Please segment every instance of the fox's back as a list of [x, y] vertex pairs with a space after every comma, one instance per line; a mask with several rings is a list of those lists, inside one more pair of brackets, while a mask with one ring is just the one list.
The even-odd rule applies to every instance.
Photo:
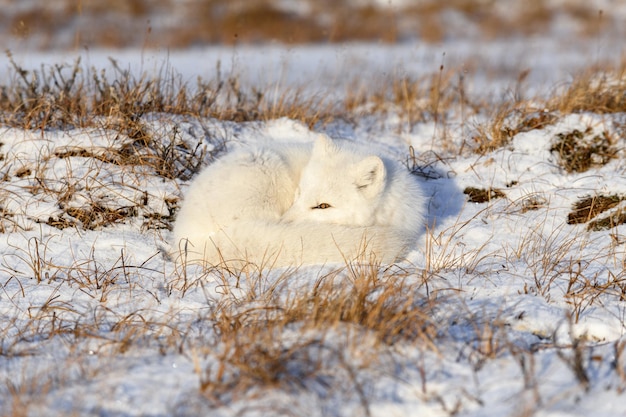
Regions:
[[237, 150], [219, 159], [204, 169], [193, 181], [186, 192], [184, 202], [178, 214], [174, 230], [175, 241], [185, 238], [191, 241], [203, 239], [237, 221], [252, 220], [277, 221], [292, 204], [300, 173], [310, 154], [310, 147], [295, 145], [288, 145], [280, 148], [276, 146]]

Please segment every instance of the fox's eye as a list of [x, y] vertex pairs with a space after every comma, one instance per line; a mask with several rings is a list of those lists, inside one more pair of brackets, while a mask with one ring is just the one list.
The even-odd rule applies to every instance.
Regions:
[[316, 206], [312, 207], [312, 209], [326, 209], [331, 207], [331, 205], [327, 203], [321, 203]]

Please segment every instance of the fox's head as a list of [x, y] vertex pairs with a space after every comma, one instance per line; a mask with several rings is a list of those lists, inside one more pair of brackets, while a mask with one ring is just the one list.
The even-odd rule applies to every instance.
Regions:
[[381, 158], [377, 156], [365, 156], [350, 149], [339, 146], [326, 136], [321, 135], [315, 140], [310, 160], [303, 169], [293, 205], [284, 215], [284, 220], [291, 221], [306, 220], [340, 224], [365, 226], [373, 224], [376, 210], [386, 182], [386, 168]]

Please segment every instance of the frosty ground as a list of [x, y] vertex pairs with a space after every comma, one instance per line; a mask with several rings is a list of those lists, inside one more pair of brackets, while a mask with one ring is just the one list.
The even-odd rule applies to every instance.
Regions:
[[[620, 112], [559, 112], [543, 106], [504, 123], [513, 133], [506, 145], [479, 148], [480, 127], [491, 125], [497, 114], [457, 106], [440, 110], [448, 116], [411, 119], [402, 103], [387, 103], [384, 111], [370, 112], [373, 102], [365, 102], [332, 120], [308, 124], [288, 118], [242, 121], [161, 113], [141, 114], [142, 129], [163, 141], [163, 149], [185, 149], [190, 159], [165, 167], [119, 160], [134, 146], [134, 139], [107, 124], [85, 127], [30, 129], [8, 126], [0, 127], [3, 181], [0, 190], [2, 260], [0, 266], [0, 415], [54, 415], [153, 416], [177, 415], [496, 416], [626, 416], [626, 299], [624, 202], [626, 191], [624, 152], [626, 115]], [[316, 131], [365, 144], [404, 163], [424, 188], [429, 215], [423, 235], [406, 261], [392, 267], [327, 265], [245, 275], [217, 269], [183, 268], [162, 256], [178, 203], [193, 174], [194, 162], [207, 164], [224, 152], [265, 141], [311, 141]], [[606, 40], [566, 44], [545, 38], [521, 42], [381, 45], [199, 49], [173, 53], [142, 51], [80, 51], [85, 66], [110, 69], [109, 55], [137, 74], [177, 73], [185, 81], [235, 74], [240, 82], [280, 95], [285, 88], [342, 99], [359, 80], [358, 88], [368, 90], [387, 77], [441, 76], [442, 68], [455, 74], [471, 102], [495, 103], [507, 96], [519, 102], [534, 97], [548, 98], [591, 64], [619, 66], [624, 53], [621, 42]], [[371, 287], [364, 300], [374, 306], [389, 286], [397, 286], [420, 323], [405, 323], [400, 334], [381, 336], [378, 325], [345, 319], [326, 326], [299, 316], [264, 334], [260, 327], [328, 283], [357, 293], [364, 280]], [[567, 138], [605, 148], [588, 153], [589, 166], [582, 170], [568, 168], [563, 143]], [[15, 61], [26, 70], [73, 60], [76, 55], [15, 54]], [[623, 73], [605, 74], [607, 88], [625, 85]], [[3, 65], [3, 86], [17, 77]], [[606, 201], [604, 210], [590, 208]]]

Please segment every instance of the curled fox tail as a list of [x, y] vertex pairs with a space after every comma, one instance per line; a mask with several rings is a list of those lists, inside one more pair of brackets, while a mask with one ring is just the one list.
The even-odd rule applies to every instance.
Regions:
[[179, 241], [178, 256], [186, 263], [191, 262], [238, 269], [251, 265], [255, 268], [259, 269], [318, 264], [350, 263], [356, 261], [387, 264], [395, 261], [406, 254], [408, 247], [413, 240], [413, 236], [395, 228], [376, 226], [364, 227], [322, 224], [315, 222], [276, 222], [252, 220], [235, 223], [200, 241], [193, 242], [185, 240]]

